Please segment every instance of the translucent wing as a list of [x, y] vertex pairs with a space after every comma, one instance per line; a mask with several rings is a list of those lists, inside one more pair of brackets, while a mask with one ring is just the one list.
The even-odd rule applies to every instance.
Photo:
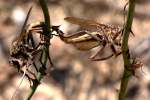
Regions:
[[73, 46], [79, 50], [80, 50], [84, 51], [89, 50], [93, 48], [98, 46], [99, 44], [100, 43], [94, 40], [88, 40], [90, 41], [85, 41], [79, 42], [72, 44]]
[[66, 20], [66, 21], [71, 23], [74, 24], [78, 25], [90, 31], [100, 31], [101, 29], [102, 28], [106, 26], [103, 24], [97, 23], [96, 21], [79, 18], [71, 17], [67, 17], [63, 19]]
[[21, 32], [17, 38], [17, 43], [21, 42], [24, 38], [26, 36], [25, 27], [29, 18], [32, 8], [33, 7], [31, 7], [28, 12], [25, 20], [23, 25], [21, 29]]
[[93, 32], [99, 32], [99, 34], [112, 35], [112, 37], [117, 37], [119, 33], [120, 35], [122, 28], [118, 27], [119, 26], [107, 25], [98, 23], [92, 20], [83, 19], [79, 18], [71, 17], [67, 17], [63, 19], [66, 20], [66, 21], [71, 23], [74, 24], [81, 26], [83, 28], [88, 31]]

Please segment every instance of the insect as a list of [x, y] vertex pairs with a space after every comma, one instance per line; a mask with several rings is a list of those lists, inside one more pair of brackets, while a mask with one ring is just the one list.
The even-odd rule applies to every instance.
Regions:
[[[73, 24], [79, 25], [83, 30], [78, 32], [74, 34], [69, 36], [65, 36], [65, 35], [62, 31], [57, 28], [59, 27], [53, 27], [59, 35], [60, 39], [66, 43], [74, 45], [78, 50], [80, 50], [84, 51], [89, 50], [98, 46], [102, 46], [100, 50], [99, 50], [93, 55], [90, 58], [95, 61], [98, 61], [107, 59], [115, 55], [116, 56], [120, 55], [121, 53], [121, 41], [122, 31], [123, 29], [119, 27], [115, 26], [107, 25], [98, 23], [92, 20], [88, 20], [79, 18], [71, 17], [66, 17], [64, 20]], [[102, 54], [104, 53], [102, 52], [107, 52], [109, 48], [110, 51], [111, 49], [111, 53], [107, 55], [107, 53], [103, 56], [105, 57], [96, 58], [97, 55]]]
[[[45, 40], [43, 39], [45, 39], [44, 35], [42, 35], [44, 24], [45, 26], [44, 22], [40, 22], [34, 23], [27, 25], [26, 26], [31, 10], [32, 10], [32, 6], [29, 10], [27, 15], [25, 21], [21, 30], [21, 32], [14, 42], [12, 43], [12, 47], [10, 49], [10, 62], [14, 67], [18, 69], [19, 72], [24, 73], [24, 70], [26, 70], [25, 76], [30, 80], [28, 81], [33, 80], [35, 80], [36, 79], [35, 72], [31, 71], [33, 70], [28, 70], [31, 68], [35, 68], [36, 72], [38, 72], [38, 68], [36, 66], [36, 62], [35, 64], [34, 60], [39, 53], [43, 51], [42, 50], [41, 48], [45, 42]], [[33, 36], [34, 32], [35, 33], [36, 33], [40, 34], [40, 38], [41, 40], [36, 46]], [[50, 57], [48, 56], [51, 66], [52, 64]], [[35, 67], [32, 67], [33, 66]]]
[[[30, 86], [34, 85], [33, 84], [33, 82], [38, 82], [36, 75], [39, 70], [36, 65], [46, 67], [42, 65], [41, 57], [43, 52], [43, 49], [45, 44], [49, 46], [51, 44], [49, 43], [51, 36], [51, 34], [50, 33], [48, 37], [43, 34], [45, 26], [45, 23], [40, 21], [35, 23], [32, 23], [27, 25], [27, 22], [29, 18], [32, 8], [33, 7], [31, 7], [28, 12], [20, 33], [18, 37], [12, 43], [12, 45], [10, 49], [10, 57], [9, 61], [11, 65], [12, 65], [16, 68], [17, 68], [19, 72], [23, 74], [21, 81], [17, 89], [15, 90], [17, 91], [23, 80], [25, 76], [27, 77], [30, 83]], [[40, 36], [40, 40], [35, 42], [34, 39], [34, 35], [36, 35], [39, 34]], [[53, 67], [53, 65], [51, 59], [49, 55], [49, 51], [47, 51], [48, 58], [51, 66]], [[12, 97], [14, 96], [16, 92], [15, 92]], [[40, 57], [36, 57], [39, 55], [40, 55]], [[39, 61], [36, 62], [35, 59]]]
[[[32, 9], [32, 6], [29, 10], [27, 15], [25, 21], [21, 30], [21, 32], [14, 42], [12, 43], [12, 47], [10, 49], [10, 57], [11, 55], [10, 62], [11, 64], [19, 70], [17, 71], [20, 71], [22, 73], [25, 71], [22, 69], [27, 68], [28, 70], [29, 65], [30, 67], [32, 56], [31, 51], [32, 53], [33, 49], [32, 45], [29, 45], [28, 41], [29, 39], [26, 33], [25, 27], [27, 23], [27, 21], [29, 17], [30, 13]], [[29, 77], [30, 76], [26, 74], [26, 76], [29, 78], [27, 79], [32, 79]], [[35, 77], [33, 73], [31, 74]]]

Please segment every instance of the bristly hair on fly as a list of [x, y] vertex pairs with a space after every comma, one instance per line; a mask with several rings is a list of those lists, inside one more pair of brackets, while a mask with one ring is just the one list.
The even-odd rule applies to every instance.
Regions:
[[[67, 17], [63, 19], [73, 24], [79, 25], [82, 29], [83, 28], [82, 30], [75, 33], [73, 35], [65, 36], [65, 33], [58, 29], [59, 27], [55, 28], [57, 27], [54, 28], [58, 34], [61, 40], [68, 44], [70, 44], [77, 48], [79, 50], [85, 51], [99, 46], [102, 48], [95, 53], [95, 54], [90, 57], [93, 61], [99, 61], [108, 59], [115, 55], [116, 56], [120, 55], [121, 53], [121, 47], [122, 31], [123, 29], [117, 26], [101, 24], [96, 22], [92, 20], [83, 19], [79, 18], [71, 17]], [[102, 54], [102, 52], [104, 52], [108, 51], [109, 48], [111, 53], [107, 55], [107, 52], [103, 57], [100, 55], [98, 54]], [[101, 57], [99, 58], [95, 58], [99, 55]]]

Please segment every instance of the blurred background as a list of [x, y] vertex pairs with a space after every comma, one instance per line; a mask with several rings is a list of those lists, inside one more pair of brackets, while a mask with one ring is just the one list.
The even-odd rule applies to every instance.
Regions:
[[[117, 100], [118, 92], [120, 85], [120, 80], [122, 75], [123, 69], [123, 65], [122, 56], [104, 61], [95, 62], [88, 59], [93, 52], [94, 51], [90, 51], [84, 52], [76, 50], [73, 46], [63, 43], [58, 37], [54, 37], [51, 41], [50, 53], [51, 53], [52, 60], [56, 68], [51, 73], [48, 69], [48, 74], [43, 80], [41, 84], [38, 88], [32, 99], [33, 100]], [[19, 84], [22, 75], [18, 73], [14, 67], [10, 66], [8, 62], [9, 58], [9, 49], [12, 42], [19, 33], [27, 12], [32, 5], [33, 7], [29, 21], [29, 23], [43, 20], [42, 12], [37, 0], [0, 0], [0, 65], [0, 100], [8, 100], [12, 95]], [[78, 27], [70, 24], [64, 21], [64, 17], [70, 16], [83, 18], [90, 19], [94, 20], [100, 23], [117, 25], [122, 27], [124, 23], [123, 15], [127, 13], [127, 9], [123, 11], [124, 6], [128, 0], [47, 0], [48, 5], [51, 19], [51, 25], [61, 25], [60, 29], [69, 34], [76, 31]], [[132, 30], [134, 32], [135, 36], [130, 35], [129, 44], [131, 52], [134, 56], [139, 58], [144, 64], [141, 71], [139, 68], [136, 73], [140, 78], [133, 77], [130, 79], [127, 94], [126, 100], [149, 100], [150, 96], [150, 11], [150, 0], [137, 0]], [[22, 84], [15, 97], [15, 100], [22, 100], [26, 96], [29, 91], [29, 82], [25, 78]]]

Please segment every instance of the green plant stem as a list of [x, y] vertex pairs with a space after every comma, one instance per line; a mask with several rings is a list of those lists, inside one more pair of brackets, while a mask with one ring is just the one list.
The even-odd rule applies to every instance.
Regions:
[[47, 4], [45, 0], [39, 0], [39, 2], [43, 11], [45, 22], [46, 26], [44, 31], [46, 32], [43, 34], [48, 35], [50, 30], [49, 30], [51, 26], [50, 25], [50, 18]]
[[[40, 84], [40, 83], [43, 78], [45, 74], [46, 65], [48, 57], [48, 53], [47, 55], [49, 49], [49, 45], [45, 44], [42, 49], [43, 50], [42, 53], [42, 59], [41, 57], [42, 66], [40, 66], [39, 72], [38, 72], [36, 77], [37, 79], [38, 80], [33, 80], [33, 85], [30, 89], [29, 93], [28, 94], [25, 98], [24, 100], [30, 100], [33, 95], [35, 92], [37, 88]], [[49, 35], [50, 31], [49, 28], [50, 30], [50, 18], [48, 10], [47, 4], [45, 0], [39, 0], [41, 7], [42, 8], [45, 21], [46, 26], [45, 27], [43, 31], [44, 31], [43, 34], [45, 35]]]
[[123, 58], [124, 62], [124, 71], [123, 76], [121, 80], [121, 82], [119, 94], [119, 100], [125, 100], [126, 92], [127, 87], [129, 79], [132, 75], [132, 71], [129, 69], [133, 69], [131, 67], [130, 56], [129, 52], [128, 43], [129, 34], [131, 31], [132, 24], [133, 20], [135, 5], [135, 1], [137, 0], [129, 0], [129, 6], [127, 18], [125, 26], [123, 33], [122, 49]]

